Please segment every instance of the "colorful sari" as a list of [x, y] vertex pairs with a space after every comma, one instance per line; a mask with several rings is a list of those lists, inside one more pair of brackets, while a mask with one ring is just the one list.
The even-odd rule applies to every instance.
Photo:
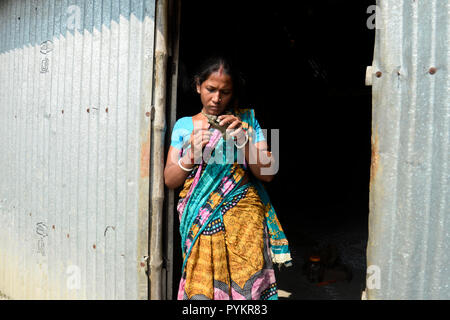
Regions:
[[[244, 185], [240, 185], [248, 166], [237, 161], [237, 152], [234, 153], [233, 161], [229, 161], [226, 149], [231, 144], [223, 139], [219, 131], [215, 130], [209, 143], [206, 147], [216, 159], [221, 158], [222, 162], [204, 160], [201, 164], [197, 166], [186, 180], [184, 187], [180, 194], [180, 200], [177, 207], [180, 220], [180, 232], [182, 240], [183, 263], [178, 295], [178, 300], [278, 300], [277, 286], [272, 263], [291, 265], [291, 259], [287, 240], [266, 192], [262, 184], [256, 178]], [[254, 110], [241, 110], [238, 115], [243, 122], [243, 126], [249, 134], [251, 144], [254, 119]]]

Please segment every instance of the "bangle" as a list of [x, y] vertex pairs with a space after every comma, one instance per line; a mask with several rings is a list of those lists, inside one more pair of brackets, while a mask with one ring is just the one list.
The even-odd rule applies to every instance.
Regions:
[[178, 163], [179, 167], [184, 171], [186, 172], [190, 172], [193, 171], [193, 168], [189, 169], [185, 168], [181, 163], [181, 159], [183, 158], [179, 158]]
[[237, 145], [235, 141], [235, 145], [237, 149], [241, 149], [244, 148], [247, 143], [249, 139], [247, 132], [245, 135], [245, 142], [240, 146]]

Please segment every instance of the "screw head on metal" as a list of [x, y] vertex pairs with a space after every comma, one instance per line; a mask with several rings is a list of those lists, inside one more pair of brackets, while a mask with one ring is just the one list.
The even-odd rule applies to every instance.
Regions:
[[375, 72], [377, 73], [375, 74], [377, 78], [381, 78], [382, 74], [382, 72], [381, 71], [377, 71], [379, 72]]
[[432, 66], [429, 70], [429, 72], [432, 76], [433, 75], [437, 72], [437, 68], [433, 67]]

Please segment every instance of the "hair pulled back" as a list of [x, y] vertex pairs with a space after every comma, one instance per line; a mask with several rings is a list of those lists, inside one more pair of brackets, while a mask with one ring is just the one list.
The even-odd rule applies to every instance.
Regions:
[[231, 60], [225, 57], [221, 56], [214, 56], [205, 60], [200, 66], [197, 72], [195, 73], [193, 81], [193, 86], [195, 89], [197, 85], [200, 85], [210, 77], [212, 73], [218, 72], [222, 68], [223, 72], [228, 75], [231, 79], [233, 84], [233, 95], [231, 103], [230, 101], [230, 106], [235, 105], [243, 93], [244, 85], [245, 82], [241, 74], [233, 64]]

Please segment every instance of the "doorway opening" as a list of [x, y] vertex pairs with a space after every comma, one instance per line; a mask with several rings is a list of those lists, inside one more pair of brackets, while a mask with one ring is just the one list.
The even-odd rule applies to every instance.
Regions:
[[[279, 171], [274, 181], [266, 186], [290, 244], [294, 265], [289, 268], [276, 269], [276, 273], [280, 299], [360, 299], [365, 286], [366, 266], [366, 247], [368, 234], [369, 190], [371, 151], [371, 89], [364, 84], [366, 66], [372, 64], [375, 31], [367, 27], [367, 8], [374, 4], [374, 0], [347, 2], [332, 0], [294, 2], [290, 1], [267, 3], [248, 1], [234, 1], [220, 2], [201, 0], [182, 3], [180, 24], [176, 119], [197, 114], [201, 109], [200, 100], [190, 85], [193, 73], [201, 62], [211, 54], [219, 52], [231, 57], [247, 80], [245, 96], [241, 103], [243, 107], [255, 109], [256, 116], [263, 129], [279, 129], [280, 161]], [[171, 282], [172, 298], [176, 300], [181, 266], [181, 253], [177, 214], [173, 212], [173, 270]], [[311, 254], [319, 254], [329, 265], [321, 283], [311, 283], [304, 271], [305, 263]], [[178, 189], [173, 202], [177, 201]]]

